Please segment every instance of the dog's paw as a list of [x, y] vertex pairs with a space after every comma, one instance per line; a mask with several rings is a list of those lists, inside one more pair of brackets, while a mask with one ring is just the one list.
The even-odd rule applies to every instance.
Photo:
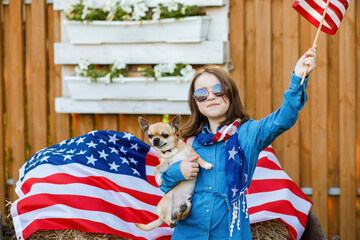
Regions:
[[180, 212], [185, 212], [186, 211], [188, 207], [186, 202], [183, 202], [180, 206], [179, 208]]
[[204, 169], [209, 170], [213, 168], [213, 164], [209, 163], [207, 163], [201, 166], [204, 168]]
[[171, 222], [169, 226], [171, 227], [169, 228], [175, 228], [177, 226], [177, 222]]
[[161, 186], [163, 182], [162, 178], [161, 177], [161, 176], [157, 177], [155, 179], [159, 187], [160, 186]]

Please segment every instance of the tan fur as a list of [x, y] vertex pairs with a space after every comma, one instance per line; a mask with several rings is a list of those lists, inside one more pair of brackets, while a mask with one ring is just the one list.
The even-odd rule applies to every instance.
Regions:
[[[155, 178], [158, 185], [161, 186], [162, 182], [161, 176], [168, 168], [172, 164], [178, 161], [190, 159], [192, 157], [196, 155], [195, 150], [189, 145], [178, 139], [176, 133], [179, 127], [181, 116], [178, 115], [168, 124], [160, 122], [153, 124], [141, 117], [139, 117], [139, 122], [141, 127], [148, 136], [150, 141], [157, 152], [160, 163], [154, 170]], [[159, 226], [164, 222], [171, 227], [175, 227], [178, 221], [183, 220], [189, 214], [191, 207], [191, 198], [194, 192], [196, 181], [196, 177], [194, 180], [184, 181], [181, 182], [164, 196], [157, 205], [157, 213], [160, 218], [146, 225], [144, 224], [136, 224], [136, 226], [143, 230], [149, 231]], [[213, 165], [198, 157], [197, 161], [201, 167], [207, 170], [211, 169]]]

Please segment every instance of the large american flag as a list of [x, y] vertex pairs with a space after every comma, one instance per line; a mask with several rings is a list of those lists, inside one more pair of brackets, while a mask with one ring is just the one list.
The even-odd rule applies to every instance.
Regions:
[[[328, 34], [334, 35], [339, 27], [340, 24], [351, 1], [352, 0], [330, 0], [329, 6], [327, 10], [323, 24], [321, 30]], [[296, 0], [293, 5], [293, 8], [297, 11], [306, 19], [310, 22], [316, 27], [318, 28], [327, 2], [327, 0]]]
[[[65, 229], [75, 229], [87, 232], [92, 232], [112, 234], [133, 239], [171, 239], [172, 230], [164, 224], [158, 228], [147, 232], [137, 228], [133, 223], [142, 223], [146, 224], [158, 218], [156, 214], [156, 205], [163, 195], [156, 184], [153, 171], [158, 162], [155, 150], [131, 134], [113, 131], [93, 131], [85, 135], [75, 138], [65, 140], [60, 143], [37, 152], [20, 168], [20, 178], [16, 185], [16, 191], [19, 197], [12, 205], [11, 212], [18, 239], [25, 239], [37, 230], [44, 229], [56, 230]], [[251, 223], [279, 218], [284, 222], [295, 239], [299, 239], [306, 225], [307, 216], [312, 204], [291, 179], [282, 171], [271, 146], [260, 154], [257, 168], [247, 196]]]

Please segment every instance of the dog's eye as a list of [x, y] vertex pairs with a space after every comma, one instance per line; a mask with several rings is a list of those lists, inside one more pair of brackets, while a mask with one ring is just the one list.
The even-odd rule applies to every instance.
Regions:
[[162, 134], [161, 136], [164, 138], [168, 138], [170, 136], [167, 134]]
[[148, 135], [149, 139], [153, 138], [153, 136], [154, 135], [150, 134]]

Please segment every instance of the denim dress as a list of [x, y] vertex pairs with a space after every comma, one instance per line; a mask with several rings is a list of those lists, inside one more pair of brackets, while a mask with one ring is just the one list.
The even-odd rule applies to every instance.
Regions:
[[[207, 170], [200, 168], [194, 193], [191, 201], [192, 207], [188, 216], [175, 227], [172, 239], [177, 240], [222, 240], [226, 239], [247, 240], [252, 239], [249, 219], [243, 211], [240, 215], [239, 230], [236, 223], [230, 239], [230, 228], [232, 217], [232, 205], [229, 204], [225, 163], [226, 156], [225, 143], [221, 142], [206, 146], [199, 145], [195, 140], [192, 146], [201, 158], [208, 162], [213, 164], [212, 170]], [[251, 181], [256, 165], [259, 153], [270, 144], [279, 135], [293, 126], [297, 120], [299, 112], [303, 107], [307, 99], [306, 89], [308, 78], [306, 78], [303, 85], [300, 85], [301, 78], [293, 74], [291, 80], [289, 89], [285, 91], [282, 104], [279, 109], [261, 120], [253, 120], [251, 119], [239, 126], [238, 131], [238, 142], [245, 155], [248, 165], [248, 185], [250, 185]], [[160, 189], [165, 193], [172, 189], [178, 182], [185, 180], [180, 170], [180, 161], [168, 167], [170, 168], [162, 175], [163, 183]], [[205, 126], [202, 132], [210, 132], [209, 127]]]

